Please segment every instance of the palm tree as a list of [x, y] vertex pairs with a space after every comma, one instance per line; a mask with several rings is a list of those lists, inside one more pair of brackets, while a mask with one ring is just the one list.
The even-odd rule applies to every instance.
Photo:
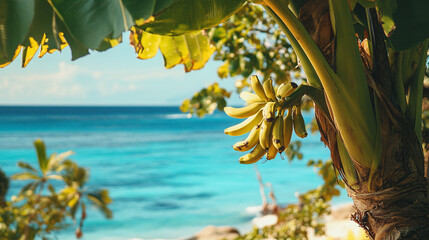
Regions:
[[[26, 200], [22, 207], [29, 207], [31, 214], [24, 220], [26, 223], [23, 232], [26, 239], [32, 239], [43, 229], [48, 233], [52, 230], [58, 230], [64, 225], [63, 221], [66, 213], [76, 222], [76, 213], [80, 208], [81, 214], [80, 222], [76, 230], [76, 238], [82, 237], [82, 230], [83, 222], [86, 217], [86, 206], [85, 201], [89, 202], [102, 212], [106, 218], [112, 218], [112, 213], [108, 206], [112, 201], [109, 196], [108, 190], [104, 189], [88, 189], [86, 185], [89, 179], [89, 172], [84, 168], [79, 166], [67, 158], [74, 153], [69, 151], [58, 154], [54, 153], [47, 157], [45, 143], [38, 138], [34, 143], [38, 159], [38, 166], [36, 168], [25, 162], [18, 162], [18, 166], [25, 170], [24, 172], [15, 174], [11, 178], [15, 180], [28, 180], [32, 181], [22, 188], [20, 196], [18, 196], [17, 200]], [[50, 181], [57, 180], [63, 182], [65, 187], [57, 193]], [[48, 183], [48, 190], [51, 195], [44, 195], [46, 183]], [[31, 227], [35, 222], [38, 228]]]
[[38, 164], [37, 169], [30, 164], [23, 162], [18, 162], [18, 166], [24, 170], [24, 172], [15, 174], [11, 177], [14, 180], [32, 180], [21, 190], [25, 191], [30, 190], [35, 191], [39, 188], [38, 194], [40, 195], [44, 188], [45, 183], [50, 180], [64, 180], [60, 173], [66, 167], [62, 162], [74, 153], [72, 151], [68, 151], [60, 154], [54, 153], [47, 157], [45, 143], [40, 139], [34, 140], [34, 146], [37, 154]]
[[[88, 182], [89, 174], [87, 170], [79, 166], [75, 163], [71, 161], [65, 161], [64, 164], [66, 167], [62, 176], [66, 184], [66, 188], [62, 189], [60, 194], [70, 201], [68, 201], [69, 212], [77, 228], [75, 233], [77, 238], [81, 238], [82, 234], [81, 228], [82, 229], [84, 221], [86, 218], [86, 202], [90, 203], [103, 213], [104, 216], [109, 219], [113, 217], [112, 211], [108, 208], [108, 204], [112, 202], [106, 189], [89, 189], [85, 186]], [[81, 215], [79, 220], [79, 224], [77, 226], [76, 219], [76, 214], [80, 207]]]

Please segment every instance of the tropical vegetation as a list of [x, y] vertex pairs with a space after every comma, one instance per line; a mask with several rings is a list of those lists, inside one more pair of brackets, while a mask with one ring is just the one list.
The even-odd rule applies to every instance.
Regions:
[[106, 218], [112, 218], [112, 212], [109, 208], [109, 204], [112, 202], [106, 189], [92, 189], [87, 187], [87, 183], [89, 179], [89, 173], [87, 170], [68, 158], [73, 152], [69, 151], [57, 154], [53, 153], [48, 156], [44, 142], [39, 139], [34, 141], [38, 162], [37, 167], [25, 162], [18, 162], [18, 166], [24, 171], [11, 176], [11, 180], [25, 180], [26, 184], [22, 188], [20, 192], [12, 196], [11, 201], [7, 201], [5, 197], [8, 189], [8, 179], [1, 170], [0, 173], [1, 183], [0, 234], [0, 239], [18, 240], [43, 239], [51, 239], [58, 230], [64, 229], [70, 225], [76, 226], [75, 234], [77, 239], [83, 236], [82, 229], [87, 213], [86, 208], [88, 204], [95, 207], [101, 211]]
[[[424, 80], [429, 37], [429, 23], [425, 17], [429, 2], [422, 0], [401, 1], [361, 0], [253, 0], [265, 9], [262, 17], [273, 19], [288, 39], [288, 44], [292, 46], [305, 75], [305, 81], [295, 92], [277, 98], [270, 95], [273, 91], [261, 91], [260, 82], [252, 84], [252, 88], [263, 102], [272, 107], [266, 112], [279, 118], [288, 111], [297, 114], [304, 96], [310, 97], [315, 104], [315, 117], [324, 143], [329, 147], [333, 164], [355, 204], [356, 212], [352, 219], [361, 226], [371, 239], [424, 239], [429, 233], [428, 181], [422, 145], [426, 145], [422, 127], [422, 109]], [[214, 27], [231, 16], [244, 6], [245, 0], [194, 0], [106, 1], [101, 4], [97, 1], [79, 0], [71, 2], [57, 0], [15, 1], [1, 0], [0, 64], [5, 65], [13, 61], [21, 50], [23, 66], [27, 65], [40, 46], [40, 55], [62, 49], [68, 44], [72, 51], [73, 60], [86, 55], [91, 50], [104, 51], [121, 42], [121, 32], [130, 30], [132, 42], [140, 58], [149, 58], [160, 50], [164, 57], [166, 68], [183, 63], [186, 71], [200, 69], [215, 50], [208, 40], [207, 31], [201, 30]], [[221, 57], [228, 64], [218, 72], [222, 76], [232, 73], [240, 74], [246, 78], [255, 70], [250, 63], [261, 58], [260, 53], [244, 55], [246, 50], [239, 50], [233, 55], [234, 47], [240, 48], [240, 40], [236, 39], [237, 46], [229, 46], [231, 54]], [[200, 108], [192, 105], [207, 97], [212, 101], [202, 113], [212, 111], [214, 106], [225, 106], [221, 98], [227, 94], [214, 86], [215, 91], [209, 91], [184, 105], [183, 109]], [[219, 27], [211, 33], [214, 41], [218, 40], [218, 56], [222, 56], [221, 46], [229, 36]], [[272, 120], [264, 115], [264, 119], [253, 121], [255, 126]], [[270, 143], [260, 138], [261, 149], [269, 149]], [[279, 61], [287, 61], [287, 52], [280, 52]], [[259, 66], [269, 71], [273, 67], [266, 62]], [[272, 73], [263, 76], [264, 86]], [[282, 81], [281, 68], [275, 81]], [[247, 79], [239, 87], [246, 86]], [[212, 98], [212, 92], [217, 94]], [[257, 154], [260, 159], [263, 154]]]

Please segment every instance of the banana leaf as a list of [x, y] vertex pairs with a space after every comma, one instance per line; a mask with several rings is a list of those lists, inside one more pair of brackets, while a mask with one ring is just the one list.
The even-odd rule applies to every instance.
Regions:
[[386, 35], [389, 43], [392, 48], [399, 51], [411, 48], [422, 42], [427, 38], [429, 38], [429, 20], [428, 15], [429, 5], [429, 1], [425, 0], [377, 0], [376, 3], [378, 12]]
[[241, 8], [246, 1], [244, 0], [174, 0], [170, 6], [155, 16], [153, 21], [146, 23], [139, 27], [147, 32], [164, 35], [179, 35], [216, 26], [227, 19]]

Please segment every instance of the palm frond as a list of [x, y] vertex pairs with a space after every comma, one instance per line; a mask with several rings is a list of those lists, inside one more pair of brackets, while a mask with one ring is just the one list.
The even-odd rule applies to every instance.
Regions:
[[105, 189], [100, 189], [102, 190], [98, 190], [88, 193], [87, 194], [87, 199], [98, 209], [103, 213], [105, 217], [109, 219], [113, 217], [112, 211], [108, 208], [108, 203], [109, 205], [112, 201], [112, 200], [109, 196], [109, 191]]
[[36, 150], [37, 155], [39, 164], [39, 166], [42, 172], [45, 173], [47, 168], [47, 167], [46, 148], [44, 142], [40, 139], [38, 139], [34, 141], [34, 146]]
[[36, 169], [29, 164], [21, 161], [19, 161], [17, 165], [18, 165], [18, 167], [22, 168], [37, 174], [39, 172]]
[[40, 180], [41, 178], [41, 177], [31, 172], [21, 172], [23, 173], [18, 173], [11, 176], [11, 179], [16, 180], [32, 180], [30, 179], [36, 180]]
[[61, 171], [67, 166], [65, 166], [61, 163], [70, 156], [74, 154], [74, 152], [72, 151], [68, 151], [66, 152], [65, 152], [58, 154], [55, 153], [50, 156], [48, 161], [47, 170], [58, 171], [56, 172]]

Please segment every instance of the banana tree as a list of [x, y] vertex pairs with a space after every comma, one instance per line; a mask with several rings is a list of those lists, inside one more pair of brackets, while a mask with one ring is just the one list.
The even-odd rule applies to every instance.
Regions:
[[[426, 179], [422, 145], [421, 115], [424, 76], [429, 34], [429, 23], [425, 17], [429, 2], [422, 0], [401, 1], [397, 0], [254, 0], [254, 4], [260, 4], [277, 23], [287, 37], [299, 59], [307, 78], [307, 84], [279, 98], [268, 91], [268, 84], [264, 83], [262, 91], [259, 81], [252, 80], [252, 86], [258, 96], [271, 110], [264, 111], [249, 107], [241, 111], [250, 110], [259, 118], [247, 121], [257, 126], [292, 111], [298, 117], [301, 98], [307, 94], [315, 103], [315, 115], [321, 134], [321, 140], [329, 147], [335, 168], [346, 184], [348, 193], [353, 200], [356, 208], [353, 220], [363, 227], [371, 239], [425, 239], [429, 234], [428, 184]], [[204, 39], [196, 36], [201, 30], [215, 26], [225, 20], [243, 6], [245, 0], [161, 0], [139, 1], [126, 0], [114, 1], [77, 0], [72, 2], [56, 0], [26, 0], [14, 1], [0, 0], [0, 64], [5, 65], [14, 60], [22, 49], [24, 66], [29, 62], [39, 47], [42, 54], [62, 49], [67, 43], [72, 50], [73, 60], [86, 55], [89, 49], [102, 51], [114, 46], [121, 41], [121, 32], [126, 31], [132, 27], [132, 35], [138, 54], [145, 58], [153, 56], [159, 48], [163, 54], [168, 68], [183, 62], [188, 71], [197, 63], [197, 70], [213, 50], [202, 51], [198, 46]], [[270, 143], [265, 141], [259, 149], [270, 151]], [[253, 158], [248, 163], [257, 161], [265, 152], [258, 150], [257, 159]], [[303, 129], [298, 135], [305, 136]]]

